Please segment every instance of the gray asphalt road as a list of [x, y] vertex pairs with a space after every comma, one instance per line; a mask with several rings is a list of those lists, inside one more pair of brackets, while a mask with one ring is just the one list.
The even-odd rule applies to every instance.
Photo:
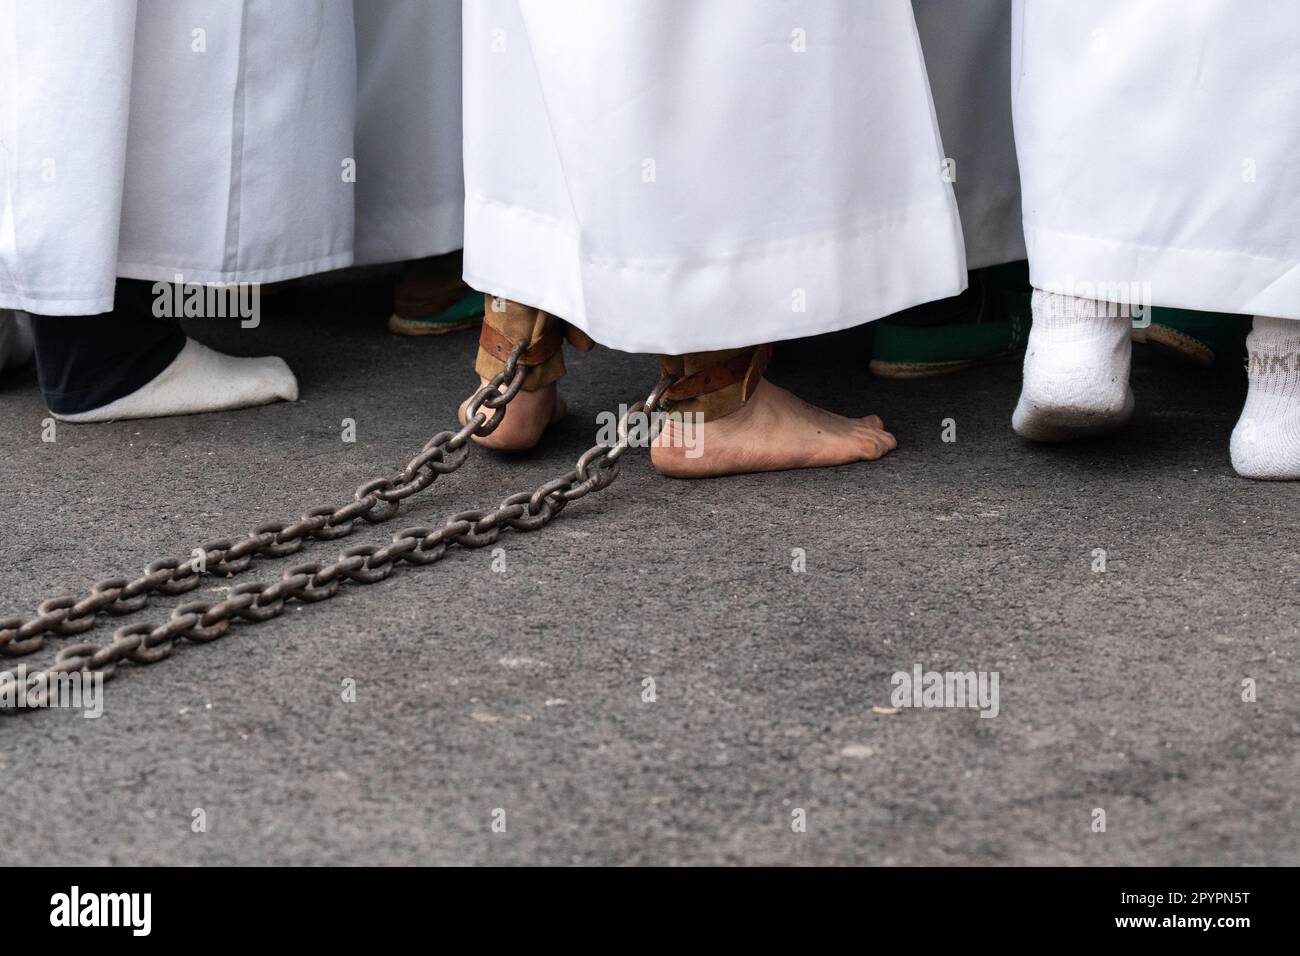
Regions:
[[[491, 863], [1244, 864], [1300, 862], [1297, 488], [1234, 478], [1226, 452], [1244, 383], [1140, 355], [1134, 376], [1140, 411], [1121, 437], [1067, 448], [1030, 448], [1009, 430], [1019, 371], [1010, 365], [914, 384], [883, 384], [867, 377], [864, 331], [803, 342], [779, 352], [772, 378], [837, 411], [882, 414], [902, 443], [883, 463], [685, 484], [656, 477], [642, 452], [629, 454], [622, 480], [535, 534], [504, 539], [506, 572], [494, 572], [490, 551], [464, 552], [202, 646], [186, 646], [158, 666], [125, 668], [107, 688], [102, 719], [56, 710], [0, 720], [0, 863]], [[200, 335], [235, 353], [283, 353], [300, 375], [304, 400], [250, 411], [59, 429], [54, 444], [39, 440], [45, 411], [29, 371], [0, 382], [5, 427], [0, 443], [0, 615], [29, 612], [42, 598], [316, 505], [344, 501], [360, 480], [389, 473], [450, 417], [471, 381], [472, 332], [431, 340], [396, 339], [383, 331], [384, 289], [293, 291], [269, 302], [261, 329], [205, 328]], [[407, 525], [498, 500], [561, 472], [594, 438], [596, 413], [641, 394], [654, 377], [650, 360], [603, 351], [570, 359], [571, 417], [538, 454], [509, 459], [484, 453], [411, 504]], [[892, 673], [923, 669], [999, 672], [999, 716], [987, 720], [971, 709], [906, 709], [888, 715]], [[342, 419], [356, 419], [356, 444], [340, 441]], [[941, 442], [942, 419], [956, 420], [957, 442]], [[806, 573], [791, 571], [794, 548], [806, 550]], [[1244, 679], [1256, 681], [1258, 701], [1241, 700]], [[1092, 571], [1096, 548], [1107, 551], [1107, 572]], [[145, 617], [156, 622], [177, 599], [165, 599]], [[1106, 810], [1106, 832], [1093, 832], [1094, 809]], [[386, 540], [394, 525], [349, 540]], [[338, 547], [317, 543], [309, 555], [332, 558]], [[341, 699], [346, 678], [356, 681], [356, 702]], [[206, 833], [191, 831], [196, 808], [204, 810]], [[655, 702], [642, 701], [645, 678], [655, 680]]]

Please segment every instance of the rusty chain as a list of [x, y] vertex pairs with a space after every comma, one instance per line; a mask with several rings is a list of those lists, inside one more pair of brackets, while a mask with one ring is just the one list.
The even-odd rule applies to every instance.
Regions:
[[[239, 541], [220, 540], [202, 547], [203, 559], [162, 559], [148, 564], [145, 574], [131, 581], [120, 577], [97, 581], [82, 599], [68, 594], [51, 598], [39, 604], [35, 618], [0, 620], [0, 656], [15, 657], [39, 652], [48, 636], [71, 636], [91, 630], [100, 611], [119, 616], [143, 609], [152, 594], [177, 595], [197, 587], [204, 573], [231, 577], [250, 568], [254, 557], [279, 558], [298, 552], [308, 538], [334, 540], [351, 534], [362, 520], [373, 524], [389, 520], [399, 511], [401, 501], [427, 488], [438, 476], [458, 469], [468, 457], [472, 435], [487, 436], [497, 427], [511, 398], [520, 390], [526, 369], [517, 364], [526, 343], [519, 343], [506, 359], [505, 368], [477, 391], [467, 407], [466, 424], [457, 431], [439, 431], [395, 478], [369, 480], [358, 487], [351, 501], [341, 506], [313, 508], [292, 524], [264, 523]], [[493, 409], [491, 416], [481, 410], [484, 406]]]
[[[668, 406], [662, 396], [674, 380], [666, 378], [621, 416], [615, 445], [597, 444], [582, 454], [570, 471], [534, 489], [509, 496], [494, 509], [458, 511], [437, 528], [413, 527], [397, 532], [387, 544], [348, 547], [333, 564], [305, 563], [287, 569], [277, 581], [237, 584], [223, 600], [182, 602], [161, 625], [131, 624], [117, 628], [109, 644], [76, 643], [59, 649], [50, 667], [26, 675], [27, 694], [5, 696], [26, 701], [23, 710], [44, 707], [56, 674], [85, 672], [111, 679], [121, 661], [147, 665], [168, 658], [178, 640], [205, 643], [224, 636], [233, 622], [257, 623], [279, 616], [289, 601], [312, 603], [332, 598], [345, 582], [368, 584], [384, 580], [402, 563], [421, 567], [440, 560], [452, 544], [474, 549], [494, 543], [503, 530], [533, 531], [549, 523], [570, 502], [609, 486], [619, 475], [619, 460], [628, 448], [628, 419], [635, 414], [649, 415]], [[312, 509], [291, 525], [263, 524], [238, 543], [222, 541], [205, 546], [203, 570], [193, 561], [159, 560], [149, 565], [144, 576], [131, 581], [118, 577], [95, 583], [84, 599], [62, 596], [43, 601], [35, 618], [0, 620], [0, 656], [21, 656], [38, 651], [48, 635], [73, 636], [92, 628], [100, 610], [117, 616], [141, 610], [152, 593], [176, 595], [196, 587], [204, 573], [232, 576], [249, 568], [253, 557], [278, 558], [298, 552], [306, 539], [333, 540], [351, 534], [360, 519], [374, 524], [392, 519], [405, 499], [427, 488], [438, 476], [458, 469], [468, 456], [471, 436], [490, 434], [500, 422], [508, 402], [519, 392], [526, 369], [517, 363], [525, 345], [518, 344], [506, 359], [506, 367], [471, 397], [462, 429], [436, 433], [397, 477], [363, 482], [347, 505]], [[0, 689], [18, 679], [13, 672], [0, 672]], [[0, 706], [0, 714], [16, 710]]]

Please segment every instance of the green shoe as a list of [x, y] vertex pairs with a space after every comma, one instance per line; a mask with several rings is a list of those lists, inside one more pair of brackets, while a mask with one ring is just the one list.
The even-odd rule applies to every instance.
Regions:
[[969, 288], [959, 296], [920, 306], [876, 322], [869, 370], [876, 376], [889, 379], [912, 379], [946, 374], [975, 366], [1017, 359], [1023, 354], [1031, 323], [1030, 294], [1025, 263], [1019, 262], [972, 272]]
[[388, 331], [404, 335], [437, 335], [477, 327], [483, 319], [484, 300], [481, 292], [470, 291], [454, 304], [432, 315], [416, 317], [407, 317], [393, 314], [388, 321]]
[[1149, 326], [1132, 328], [1131, 339], [1137, 343], [1159, 345], [1185, 360], [1204, 367], [1214, 366], [1216, 359], [1232, 360], [1243, 351], [1251, 320], [1248, 316], [1156, 307], [1151, 310], [1151, 321]]

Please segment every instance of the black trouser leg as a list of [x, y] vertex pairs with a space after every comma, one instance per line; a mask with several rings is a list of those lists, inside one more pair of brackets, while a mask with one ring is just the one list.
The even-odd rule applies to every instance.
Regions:
[[98, 408], [133, 392], [156, 377], [175, 359], [184, 345], [186, 337], [175, 319], [153, 317], [152, 281], [119, 279], [116, 284], [114, 308], [110, 313], [87, 316], [31, 316], [39, 383], [50, 410], [58, 414], [73, 414]]

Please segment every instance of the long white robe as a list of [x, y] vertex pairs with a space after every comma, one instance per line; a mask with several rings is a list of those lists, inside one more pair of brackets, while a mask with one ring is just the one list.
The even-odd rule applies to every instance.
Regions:
[[0, 0], [0, 306], [51, 315], [100, 313], [111, 308], [115, 276], [157, 280], [271, 282], [366, 262], [412, 258], [460, 246], [459, 5], [455, 0], [358, 2], [357, 28], [349, 0]]
[[1036, 286], [1122, 302], [1132, 291], [1144, 304], [1300, 319], [1300, 4], [1286, 0], [1031, 0], [1018, 3], [1015, 16], [1014, 112], [1031, 279]]
[[1026, 258], [1010, 94], [1012, 0], [912, 0], [946, 157], [951, 159], [968, 265], [971, 270]]
[[355, 146], [358, 171], [356, 186], [356, 264], [398, 261], [448, 252], [462, 247], [464, 198], [461, 129], [461, 0], [354, 0], [358, 69]]
[[608, 346], [629, 351], [678, 353], [734, 347], [845, 328], [963, 289], [965, 264], [954, 194], [943, 176], [943, 155], [909, 0], [708, 0], [570, 0], [477, 0], [465, 7], [466, 280], [473, 286], [558, 314]]

